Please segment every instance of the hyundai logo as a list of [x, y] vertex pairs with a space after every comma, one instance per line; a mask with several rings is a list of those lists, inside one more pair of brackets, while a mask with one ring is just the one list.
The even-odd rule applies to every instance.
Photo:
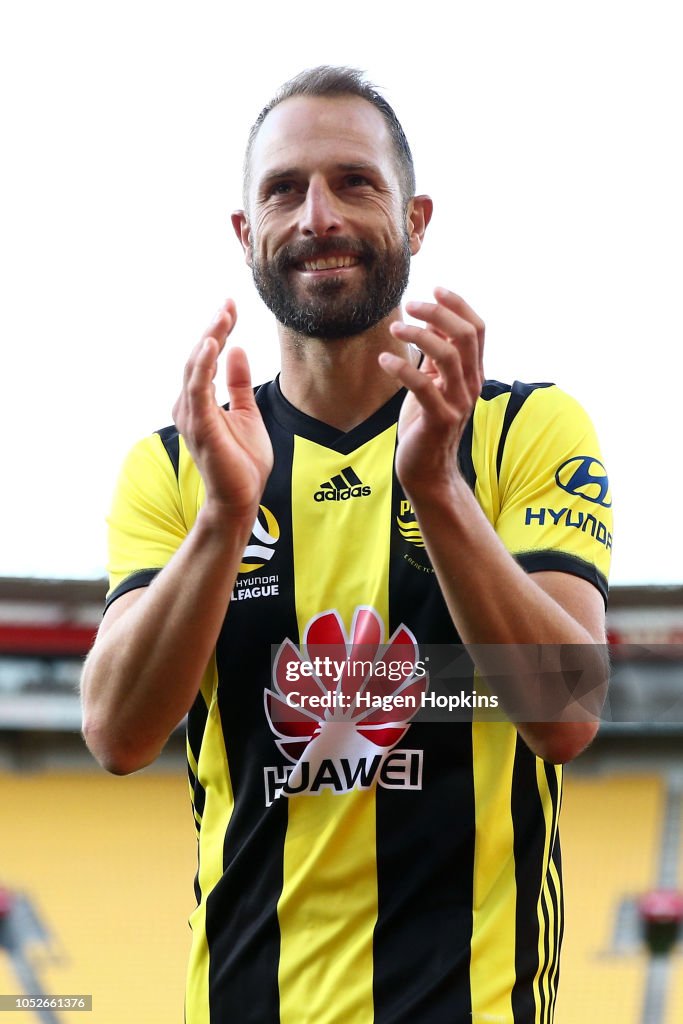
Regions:
[[610, 508], [612, 503], [609, 488], [609, 483], [605, 467], [595, 458], [588, 456], [576, 456], [563, 463], [556, 472], [555, 477], [558, 486], [570, 494], [582, 497], [586, 500]]

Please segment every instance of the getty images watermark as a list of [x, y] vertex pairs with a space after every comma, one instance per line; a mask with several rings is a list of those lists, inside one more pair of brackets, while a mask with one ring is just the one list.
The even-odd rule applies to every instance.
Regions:
[[[429, 655], [415, 661], [380, 658], [362, 658], [354, 651], [353, 656], [345, 658], [317, 655], [306, 661], [292, 659], [285, 662], [284, 678], [288, 684], [305, 683], [305, 687], [286, 689], [285, 703], [292, 709], [317, 711], [324, 709], [350, 712], [375, 709], [387, 712], [414, 712], [425, 709], [454, 711], [460, 709], [498, 708], [499, 698], [494, 694], [481, 693], [474, 689], [457, 693], [441, 693], [410, 685], [421, 680], [427, 682], [429, 673]], [[384, 682], [385, 686], [377, 687], [378, 682]]]
[[362, 714], [364, 721], [468, 721], [472, 720], [534, 722], [602, 720], [617, 723], [661, 723], [670, 728], [683, 722], [683, 645], [569, 645], [419, 645], [411, 636], [405, 644], [318, 644], [299, 647], [289, 641], [272, 648], [272, 694], [277, 700], [278, 719], [293, 722], [306, 715], [325, 721], [356, 721]]
[[611, 663], [606, 645], [419, 645], [409, 631], [397, 632], [389, 644], [343, 643], [304, 643], [300, 647], [288, 640], [273, 649], [271, 702], [279, 720], [293, 722], [300, 716], [311, 716], [321, 721], [364, 721], [377, 724], [393, 721], [469, 721], [476, 719], [523, 722], [584, 721], [602, 717]]

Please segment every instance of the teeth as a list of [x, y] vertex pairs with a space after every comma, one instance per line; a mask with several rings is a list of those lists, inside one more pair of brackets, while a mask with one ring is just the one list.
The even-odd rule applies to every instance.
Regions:
[[349, 256], [344, 256], [342, 257], [336, 257], [322, 258], [312, 261], [304, 261], [304, 270], [309, 271], [333, 269], [348, 267], [355, 265], [359, 262], [357, 257]]

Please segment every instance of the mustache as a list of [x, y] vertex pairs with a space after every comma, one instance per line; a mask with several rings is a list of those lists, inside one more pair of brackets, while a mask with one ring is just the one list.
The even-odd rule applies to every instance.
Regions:
[[340, 236], [304, 240], [283, 246], [275, 258], [275, 262], [278, 269], [285, 269], [308, 260], [313, 260], [342, 252], [346, 254], [358, 257], [361, 261], [370, 262], [375, 259], [375, 252], [370, 244], [364, 241]]

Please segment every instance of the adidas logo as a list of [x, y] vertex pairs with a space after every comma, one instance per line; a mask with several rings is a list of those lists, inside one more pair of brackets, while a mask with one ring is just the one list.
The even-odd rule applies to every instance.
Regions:
[[319, 489], [313, 494], [316, 502], [331, 501], [340, 501], [371, 495], [371, 487], [363, 484], [352, 468], [348, 466], [328, 481], [321, 483]]

